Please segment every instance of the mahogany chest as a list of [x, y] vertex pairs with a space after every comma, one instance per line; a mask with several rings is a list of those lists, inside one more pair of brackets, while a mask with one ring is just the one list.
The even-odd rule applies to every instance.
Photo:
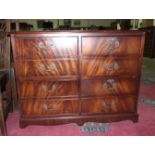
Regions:
[[81, 125], [85, 122], [109, 122], [127, 120], [138, 121], [137, 106], [140, 81], [141, 69], [143, 54], [145, 33], [138, 31], [55, 31], [51, 32], [17, 32], [11, 34], [11, 38], [13, 53], [16, 81], [18, 96], [18, 102], [20, 106], [20, 127], [24, 127], [31, 124], [34, 125], [51, 125], [73, 123]]

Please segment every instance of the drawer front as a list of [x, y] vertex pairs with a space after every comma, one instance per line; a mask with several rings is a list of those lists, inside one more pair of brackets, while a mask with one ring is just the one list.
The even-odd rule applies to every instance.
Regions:
[[33, 58], [37, 59], [44, 58], [65, 57], [77, 57], [77, 37], [37, 37], [24, 37], [26, 38], [18, 37], [20, 38], [15, 38], [15, 44], [16, 58], [21, 58], [21, 57], [30, 59]]
[[30, 81], [28, 82], [20, 82], [18, 83], [19, 89], [20, 98], [33, 97], [33, 98], [38, 97], [49, 97], [66, 96], [78, 96], [78, 82], [62, 82], [64, 81], [58, 82], [51, 82], [47, 81], [43, 82], [36, 82]]
[[134, 79], [124, 78], [119, 79], [115, 78], [108, 78], [110, 79], [96, 80], [83, 80], [81, 86], [81, 92], [82, 96], [97, 96], [109, 94], [133, 94], [137, 93], [137, 87], [138, 89], [137, 80]]
[[95, 59], [83, 59], [82, 62], [82, 77], [85, 78], [89, 78], [99, 76], [119, 75], [135, 75], [140, 73], [140, 64], [138, 60], [134, 60], [133, 58], [129, 59], [123, 58], [125, 59], [120, 59], [113, 57], [107, 57], [109, 58]]
[[82, 40], [82, 55], [88, 57], [86, 56], [110, 55], [127, 55], [140, 54], [141, 40], [141, 38], [139, 37], [83, 37]]
[[112, 114], [116, 113], [131, 112], [135, 112], [136, 108], [136, 98], [132, 97], [119, 97], [121, 98], [117, 97], [104, 97], [106, 98], [94, 99], [95, 98], [89, 99], [83, 99], [82, 102], [82, 113], [85, 114], [92, 114], [103, 113], [101, 114], [106, 113], [114, 113]]
[[59, 99], [55, 100], [49, 100], [45, 99], [43, 100], [27, 100], [21, 101], [21, 112], [22, 116], [26, 116], [30, 117], [35, 116], [46, 116], [63, 115], [69, 115], [78, 114], [79, 112], [79, 101], [77, 100], [63, 100]]
[[46, 77], [44, 78], [52, 76], [58, 77], [61, 76], [77, 76], [78, 74], [78, 65], [77, 60], [45, 60], [39, 61], [41, 60], [36, 60], [34, 61], [19, 61], [18, 60], [16, 68], [17, 67], [16, 73], [17, 71], [18, 76], [25, 77]]

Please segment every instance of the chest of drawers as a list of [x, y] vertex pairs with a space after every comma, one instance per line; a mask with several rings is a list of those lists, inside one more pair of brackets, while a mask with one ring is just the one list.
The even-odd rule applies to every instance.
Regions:
[[100, 31], [96, 32], [86, 31], [55, 31], [51, 32], [17, 32], [11, 34], [11, 38], [15, 68], [16, 81], [18, 96], [18, 102], [20, 106], [20, 127], [24, 127], [31, 124], [34, 125], [52, 125], [74, 123], [81, 125], [85, 122], [109, 122], [127, 120], [138, 121], [137, 106], [142, 61], [143, 57], [144, 39], [145, 37], [143, 32], [137, 31]]

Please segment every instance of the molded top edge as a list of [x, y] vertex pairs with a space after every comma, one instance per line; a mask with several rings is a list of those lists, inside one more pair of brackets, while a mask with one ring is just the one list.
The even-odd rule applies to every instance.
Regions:
[[116, 34], [120, 35], [119, 34], [123, 35], [124, 34], [128, 34], [133, 35], [131, 34], [138, 35], [144, 35], [145, 33], [144, 31], [134, 30], [96, 30], [98, 31], [94, 30], [55, 30], [51, 31], [31, 31], [21, 32], [23, 31], [19, 32], [11, 32], [10, 35], [33, 35], [35, 34], [40, 35], [44, 34], [42, 35], [51, 34], [105, 34], [103, 35], [110, 34]]

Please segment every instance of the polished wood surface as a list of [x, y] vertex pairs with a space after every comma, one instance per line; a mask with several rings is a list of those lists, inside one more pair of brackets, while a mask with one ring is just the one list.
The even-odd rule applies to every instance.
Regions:
[[54, 125], [67, 124], [75, 122], [79, 125], [83, 125], [86, 122], [98, 122], [96, 123], [105, 122], [114, 122], [126, 120], [132, 120], [133, 122], [137, 122], [138, 120], [138, 114], [136, 113], [119, 113], [115, 114], [116, 113], [112, 114], [104, 114], [106, 115], [100, 114], [91, 115], [73, 116], [65, 116], [56, 117], [58, 116], [48, 117], [44, 117], [44, 119], [40, 119], [39, 117], [33, 117], [29, 118], [25, 117], [21, 117], [20, 122], [20, 127], [23, 128], [24, 128], [29, 125]]
[[81, 95], [84, 96], [94, 96], [99, 95], [116, 94], [136, 94], [137, 92], [137, 81], [135, 79], [123, 78], [107, 78], [109, 79], [95, 80], [82, 80], [81, 83]]
[[76, 116], [79, 112], [79, 101], [74, 99], [75, 100], [69, 100], [55, 99], [51, 100], [47, 99], [42, 99], [44, 100], [27, 100], [21, 101], [21, 108], [22, 116], [35, 117], [33, 116], [37, 117], [37, 116], [39, 117], [55, 115], [71, 115], [76, 114]]
[[140, 70], [139, 58], [136, 59], [136, 60], [132, 58], [122, 58], [122, 59], [114, 57], [106, 57], [102, 58], [95, 58], [83, 59], [82, 62], [82, 78], [85, 79], [90, 78], [95, 76], [95, 77], [113, 76], [122, 75], [128, 75], [130, 76], [139, 74]]
[[83, 37], [82, 40], [82, 52], [83, 56], [91, 56], [114, 55], [136, 55], [136, 54], [140, 55], [140, 50], [139, 48], [141, 44], [141, 38], [139, 37], [104, 37], [96, 37], [92, 36], [94, 37]]
[[125, 120], [129, 119], [135, 122], [138, 122], [137, 105], [138, 95], [142, 61], [143, 60], [144, 38], [144, 33], [139, 31], [55, 31], [51, 32], [20, 32], [11, 34], [11, 39], [13, 51], [13, 56], [15, 64], [16, 81], [18, 94], [18, 101], [20, 105], [20, 111], [21, 115], [20, 120], [20, 126], [24, 127], [30, 124], [35, 125], [51, 125], [73, 123], [83, 124], [85, 122], [108, 122]]
[[49, 77], [53, 76], [57, 77], [62, 76], [77, 76], [78, 74], [78, 65], [77, 60], [72, 60], [68, 59], [70, 60], [43, 60], [25, 61], [18, 61], [17, 64], [17, 75], [20, 77]]
[[98, 99], [83, 99], [82, 102], [82, 113], [87, 114], [102, 114], [107, 113], [111, 114], [116, 113], [135, 112], [136, 98], [129, 96], [131, 97], [119, 97], [121, 98], [115, 97], [106, 97]]
[[33, 37], [19, 37], [14, 40], [16, 42], [15, 46], [16, 52], [16, 58], [22, 59], [20, 58], [27, 59], [34, 59], [51, 58], [58, 58], [58, 57], [62, 58], [67, 57], [77, 57], [78, 54], [77, 49], [77, 37], [37, 37], [39, 38]]
[[47, 98], [52, 97], [69, 96], [77, 96], [78, 94], [78, 82], [76, 81], [51, 81], [39, 81], [35, 82], [33, 81], [30, 81], [26, 82], [20, 82], [19, 85], [19, 97], [22, 98], [32, 98], [45, 97]]

